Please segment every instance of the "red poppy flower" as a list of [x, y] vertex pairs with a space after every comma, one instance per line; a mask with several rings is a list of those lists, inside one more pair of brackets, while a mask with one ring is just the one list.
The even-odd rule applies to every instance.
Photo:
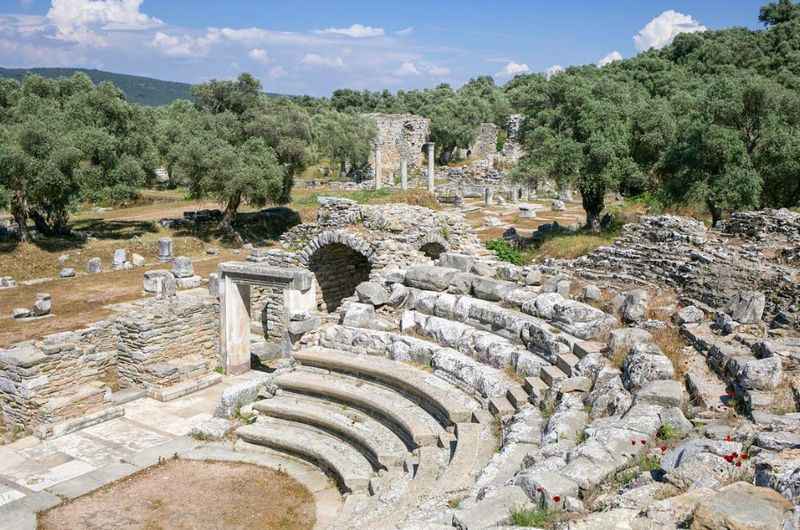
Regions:
[[553, 499], [554, 502], [559, 503], [561, 500], [560, 496], [554, 496]]
[[738, 454], [736, 452], [732, 452], [731, 455], [734, 459], [738, 457]]
[[730, 455], [727, 455], [723, 457], [727, 462], [732, 463], [733, 459], [734, 458]]
[[666, 452], [668, 448], [665, 446], [661, 446], [660, 449], [662, 452]]
[[735, 464], [736, 467], [741, 467], [742, 464], [741, 461], [737, 461]]
[[640, 442], [642, 445], [646, 445], [647, 441], [645, 439], [641, 439], [643, 440], [640, 440]]
[[542, 492], [543, 490], [544, 489], [540, 486], [536, 488], [537, 493], [538, 492]]
[[742, 453], [740, 456], [741, 459], [744, 460], [748, 459], [749, 457], [750, 456], [746, 453]]
[[727, 442], [731, 442], [732, 440], [730, 435], [728, 435], [725, 437], [725, 441]]
[[632, 439], [631, 444], [635, 446], [636, 445], [636, 441], [634, 439], [633, 441]]

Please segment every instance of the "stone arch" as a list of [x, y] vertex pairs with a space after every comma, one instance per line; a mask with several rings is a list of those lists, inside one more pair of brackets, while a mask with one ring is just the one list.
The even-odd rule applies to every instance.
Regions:
[[336, 310], [343, 299], [353, 295], [357, 286], [364, 281], [368, 281], [373, 265], [375, 250], [368, 242], [353, 234], [342, 231], [328, 231], [320, 234], [311, 240], [299, 254], [300, 262], [313, 273], [319, 288], [317, 292], [317, 301], [320, 308], [329, 312]]
[[417, 242], [417, 249], [431, 259], [438, 259], [442, 253], [449, 251], [450, 245], [448, 241], [442, 236], [435, 234], [428, 234]]

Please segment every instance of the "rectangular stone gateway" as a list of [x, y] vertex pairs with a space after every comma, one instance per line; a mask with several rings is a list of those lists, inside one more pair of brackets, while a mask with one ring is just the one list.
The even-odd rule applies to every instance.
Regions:
[[[274, 267], [259, 263], [243, 262], [226, 262], [219, 265], [220, 317], [220, 342], [221, 354], [226, 374], [239, 374], [249, 371], [251, 347], [250, 339], [251, 313], [253, 305], [261, 307], [265, 336], [269, 344], [288, 352], [291, 347], [289, 332], [289, 318], [299, 314], [310, 314], [316, 309], [316, 294], [312, 273], [304, 269]], [[258, 287], [263, 299], [257, 304], [251, 304], [251, 287]]]

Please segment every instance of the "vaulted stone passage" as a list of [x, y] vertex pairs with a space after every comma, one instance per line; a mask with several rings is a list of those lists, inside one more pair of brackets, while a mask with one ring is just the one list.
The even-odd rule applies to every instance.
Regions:
[[308, 266], [315, 276], [320, 289], [318, 299], [321, 297], [322, 308], [330, 312], [338, 308], [343, 298], [353, 295], [357, 286], [370, 278], [371, 265], [367, 257], [359, 252], [341, 243], [331, 243], [320, 247], [309, 257]]
[[446, 248], [442, 244], [438, 242], [429, 242], [422, 246], [421, 246], [419, 250], [428, 257], [435, 260], [439, 258], [442, 253], [446, 252]]

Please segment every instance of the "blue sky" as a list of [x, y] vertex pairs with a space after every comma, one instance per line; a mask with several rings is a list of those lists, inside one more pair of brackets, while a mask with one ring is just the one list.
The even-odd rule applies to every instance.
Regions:
[[758, 28], [758, 8], [768, 0], [547, 0], [400, 2], [371, 1], [139, 0], [0, 0], [0, 65], [8, 67], [79, 66], [195, 83], [212, 78], [230, 78], [245, 70], [257, 76], [269, 91], [297, 94], [328, 95], [334, 88], [402, 89], [428, 87], [445, 81], [456, 86], [477, 75], [490, 74], [501, 84], [516, 74], [630, 57], [647, 48], [665, 46], [680, 32], [739, 26]]

